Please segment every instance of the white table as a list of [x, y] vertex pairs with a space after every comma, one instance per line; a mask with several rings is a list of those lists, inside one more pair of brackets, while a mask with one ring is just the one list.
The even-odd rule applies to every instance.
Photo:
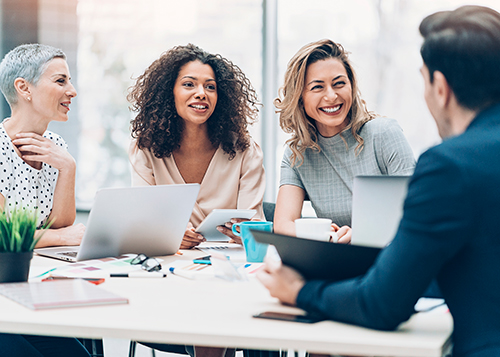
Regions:
[[[395, 332], [382, 332], [329, 321], [307, 324], [258, 319], [252, 318], [252, 314], [267, 310], [287, 312], [296, 312], [301, 310], [280, 305], [255, 278], [245, 282], [227, 282], [221, 279], [191, 280], [176, 276], [169, 276], [163, 279], [138, 279], [118, 278], [108, 279], [99, 287], [129, 298], [130, 304], [32, 311], [0, 295], [0, 332], [82, 337], [87, 338], [119, 338], [153, 342], [235, 347], [257, 349], [290, 349], [321, 353], [388, 356], [440, 356], [448, 349], [453, 326], [451, 316], [445, 313], [421, 313], [415, 315]], [[32, 276], [60, 263], [54, 260], [35, 256], [32, 263]], [[200, 256], [200, 252], [188, 251], [181, 258], [188, 259]], [[181, 257], [164, 257], [164, 264]]]

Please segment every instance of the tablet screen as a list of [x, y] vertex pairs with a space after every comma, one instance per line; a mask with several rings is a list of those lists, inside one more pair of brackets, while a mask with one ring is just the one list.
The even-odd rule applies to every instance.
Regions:
[[227, 221], [228, 222], [233, 218], [241, 218], [250, 219], [256, 214], [256, 210], [251, 209], [247, 210], [243, 209], [214, 209], [200, 224], [196, 229], [196, 232], [202, 234], [207, 241], [228, 241], [230, 238], [218, 231], [216, 227], [220, 225], [224, 225]]

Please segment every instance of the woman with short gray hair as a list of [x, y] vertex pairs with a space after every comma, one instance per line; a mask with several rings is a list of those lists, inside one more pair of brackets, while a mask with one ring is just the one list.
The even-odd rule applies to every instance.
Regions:
[[[51, 229], [46, 231], [36, 246], [67, 245], [79, 245], [85, 227], [81, 224], [73, 226], [76, 214], [75, 203], [75, 160], [67, 151], [67, 146], [61, 136], [46, 130], [51, 121], [67, 121], [70, 102], [76, 95], [76, 91], [70, 81], [70, 75], [65, 55], [62, 51], [53, 47], [39, 44], [29, 44], [16, 47], [6, 55], [0, 64], [0, 88], [11, 108], [11, 116], [3, 121], [0, 125], [0, 208], [8, 212], [16, 207], [37, 210], [39, 215], [38, 228], [47, 222], [52, 222]], [[8, 334], [0, 333], [0, 348], [2, 354], [15, 357], [68, 356], [89, 357], [89, 354], [80, 342], [74, 338]]]
[[53, 47], [39, 44], [20, 45], [8, 53], [0, 64], [0, 88], [11, 108], [11, 117], [4, 120], [0, 125], [0, 168], [0, 208], [8, 212], [16, 207], [20, 207], [38, 211], [39, 216], [38, 227], [51, 221], [51, 229], [47, 230], [37, 244], [37, 247], [61, 245], [78, 245], [83, 235], [84, 225], [73, 225], [76, 216], [75, 201], [75, 159], [68, 153], [66, 144], [61, 136], [46, 130], [51, 121], [67, 121], [71, 101], [77, 94], [70, 80], [70, 75], [65, 55], [62, 51]]

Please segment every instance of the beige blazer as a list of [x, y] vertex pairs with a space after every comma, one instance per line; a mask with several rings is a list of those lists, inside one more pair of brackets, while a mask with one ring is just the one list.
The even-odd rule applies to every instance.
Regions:
[[[202, 181], [198, 197], [190, 220], [194, 227], [198, 226], [205, 217], [214, 209], [256, 209], [257, 213], [254, 218], [265, 220], [262, 207], [263, 197], [265, 189], [265, 182], [262, 150], [252, 139], [248, 148], [243, 152], [238, 151], [233, 159], [229, 161], [229, 156], [219, 147], [213, 157]], [[173, 156], [158, 159], [148, 150], [139, 150], [134, 139], [129, 147], [129, 157], [132, 167], [132, 186], [174, 184], [186, 184], [178, 169]]]

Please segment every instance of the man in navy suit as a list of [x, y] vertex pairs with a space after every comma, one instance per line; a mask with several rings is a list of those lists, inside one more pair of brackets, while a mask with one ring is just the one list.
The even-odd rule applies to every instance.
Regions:
[[465, 6], [452, 11], [435, 13], [422, 20], [420, 31], [424, 39], [421, 51], [424, 64], [421, 70], [425, 83], [425, 99], [444, 141], [421, 155], [410, 183], [400, 227], [392, 243], [381, 252], [376, 262], [366, 275], [353, 279], [338, 282], [306, 281], [293, 269], [268, 261], [264, 270], [257, 276], [273, 295], [285, 304], [294, 305], [329, 319], [384, 330], [394, 329], [414, 313], [414, 305], [432, 280], [436, 279], [454, 320], [453, 356], [500, 356], [500, 48], [500, 14], [492, 9], [476, 6]]

